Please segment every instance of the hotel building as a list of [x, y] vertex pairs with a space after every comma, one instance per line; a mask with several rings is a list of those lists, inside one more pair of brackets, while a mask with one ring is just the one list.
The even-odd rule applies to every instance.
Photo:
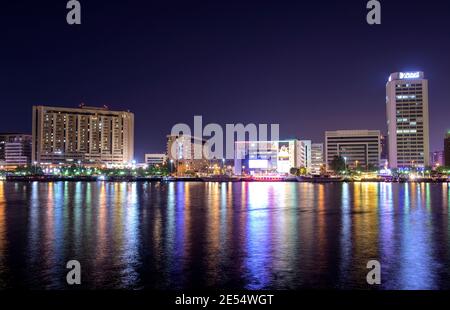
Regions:
[[134, 152], [134, 114], [128, 111], [112, 111], [105, 107], [89, 107], [81, 104], [79, 108], [69, 108], [38, 106], [33, 106], [33, 129], [32, 161], [42, 164], [62, 164], [79, 163], [96, 165], [101, 164], [115, 164], [120, 165], [129, 163], [133, 160]]
[[386, 98], [388, 135], [389, 163], [389, 168], [395, 168], [424, 167], [430, 165], [429, 154], [429, 124], [428, 101], [428, 82], [424, 77], [424, 72], [391, 73], [386, 88], [387, 97]]
[[381, 132], [378, 130], [340, 130], [336, 131], [326, 131], [325, 135], [326, 157], [327, 169], [331, 171], [330, 166], [335, 156], [339, 156], [344, 158], [348, 167], [354, 168], [359, 167], [366, 169], [371, 167], [378, 168], [380, 163], [381, 147]]
[[324, 144], [322, 143], [314, 143], [312, 144], [311, 145], [311, 169], [310, 173], [313, 175], [321, 175], [322, 173], [322, 168], [324, 164]]

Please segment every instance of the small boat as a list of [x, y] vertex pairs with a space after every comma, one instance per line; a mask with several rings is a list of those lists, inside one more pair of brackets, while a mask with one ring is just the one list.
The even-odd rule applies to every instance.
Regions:
[[268, 175], [268, 176], [263, 175], [259, 176], [259, 175], [257, 176], [252, 176], [250, 180], [256, 182], [280, 182], [285, 180], [286, 179], [282, 176], [272, 176]]

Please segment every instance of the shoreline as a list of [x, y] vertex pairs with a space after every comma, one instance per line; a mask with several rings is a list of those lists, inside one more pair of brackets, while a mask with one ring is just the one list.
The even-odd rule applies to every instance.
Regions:
[[7, 182], [39, 182], [43, 183], [58, 182], [84, 182], [88, 183], [97, 182], [102, 182], [115, 183], [119, 182], [136, 183], [134, 182], [142, 183], [146, 182], [149, 183], [158, 182], [162, 183], [179, 182], [226, 183], [244, 183], [248, 182], [255, 183], [315, 183], [319, 184], [340, 183], [450, 183], [450, 180], [446, 179], [422, 179], [397, 181], [378, 179], [356, 180], [328, 179], [330, 180], [319, 179], [321, 180], [307, 179], [302, 180], [294, 179], [260, 180], [239, 177], [233, 178], [225, 178], [221, 179], [213, 178], [212, 179], [196, 177], [122, 177], [109, 177], [100, 179], [98, 176], [86, 177], [71, 177], [37, 176], [8, 176], [4, 179], [0, 179], [0, 181]]

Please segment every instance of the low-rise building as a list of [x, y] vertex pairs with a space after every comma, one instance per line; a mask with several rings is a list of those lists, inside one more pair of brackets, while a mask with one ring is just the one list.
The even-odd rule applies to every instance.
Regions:
[[6, 134], [0, 134], [0, 164], [6, 166], [26, 166], [31, 164], [31, 158], [32, 136], [28, 134], [12, 133]]
[[311, 169], [310, 173], [313, 175], [321, 175], [324, 169], [324, 147], [323, 143], [313, 143], [311, 146]]
[[155, 165], [162, 165], [166, 163], [167, 159], [167, 155], [165, 154], [152, 153], [150, 154], [145, 154], [145, 164], [150, 165], [148, 166]]
[[270, 141], [239, 141], [235, 142], [235, 154], [234, 173], [237, 175], [245, 175], [289, 174], [292, 168], [306, 168], [307, 170], [311, 168], [311, 141], [307, 140], [288, 139], [290, 140]]
[[325, 134], [326, 159], [327, 169], [332, 170], [330, 167], [333, 160], [336, 156], [344, 158], [347, 167], [353, 168], [362, 167], [363, 169], [378, 168], [380, 164], [381, 147], [380, 143], [381, 139], [381, 132], [378, 130], [339, 130], [337, 131], [326, 131]]

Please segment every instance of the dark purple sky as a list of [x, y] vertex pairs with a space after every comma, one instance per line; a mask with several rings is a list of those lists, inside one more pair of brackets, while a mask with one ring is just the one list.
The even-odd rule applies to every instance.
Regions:
[[280, 123], [282, 138], [294, 137], [323, 141], [324, 130], [347, 129], [381, 129], [385, 133], [385, 84], [389, 74], [396, 71], [423, 70], [430, 81], [431, 150], [442, 150], [443, 135], [450, 126], [450, 0], [382, 0], [382, 26], [369, 26], [366, 22], [366, 0], [331, 1], [233, 0], [220, 1], [82, 0], [82, 26], [69, 26], [66, 22], [66, 1], [16, 0], [0, 4], [0, 104], [2, 108], [0, 131], [31, 131], [31, 107], [38, 104], [73, 107], [84, 101], [88, 105], [107, 105], [115, 109], [130, 109], [136, 116], [136, 150], [139, 161], [144, 152], [164, 152], [165, 136], [174, 124], [180, 122], [192, 123], [193, 115], [203, 115], [204, 122], [227, 123]]

